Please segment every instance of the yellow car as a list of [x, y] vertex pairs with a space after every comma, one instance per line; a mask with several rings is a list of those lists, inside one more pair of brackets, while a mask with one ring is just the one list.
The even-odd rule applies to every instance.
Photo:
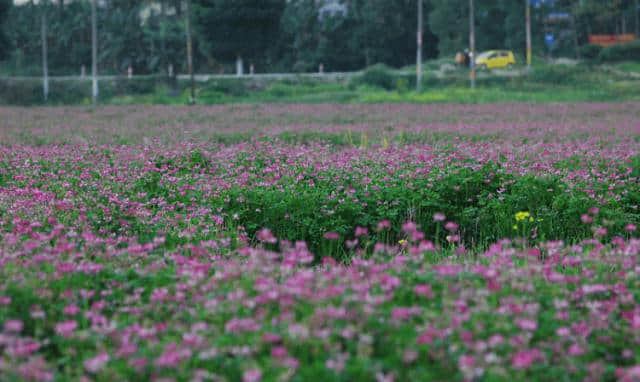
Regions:
[[490, 69], [509, 68], [516, 64], [515, 58], [513, 52], [504, 50], [491, 50], [479, 54], [475, 60], [476, 67], [480, 69]]

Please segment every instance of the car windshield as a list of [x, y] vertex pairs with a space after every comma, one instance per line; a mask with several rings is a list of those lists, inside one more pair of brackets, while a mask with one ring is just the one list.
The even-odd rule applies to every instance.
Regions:
[[484, 52], [478, 55], [477, 58], [479, 59], [483, 58], [487, 58], [495, 52]]

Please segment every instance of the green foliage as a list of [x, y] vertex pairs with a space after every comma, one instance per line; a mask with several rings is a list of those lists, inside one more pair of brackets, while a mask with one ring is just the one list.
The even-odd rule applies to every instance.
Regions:
[[[153, 93], [157, 87], [166, 84], [168, 78], [164, 77], [149, 76], [132, 79], [121, 77], [110, 80], [100, 80], [100, 101], [108, 101], [115, 97], [129, 95], [137, 95]], [[18, 80], [6, 79], [0, 79], [0, 103], [12, 105], [36, 105], [43, 104], [42, 81], [35, 79], [22, 79]], [[85, 104], [91, 102], [91, 83], [89, 78], [70, 81], [50, 81], [50, 91], [48, 99], [48, 104]]]
[[271, 43], [278, 38], [280, 20], [286, 3], [284, 0], [201, 0], [194, 2], [194, 13], [196, 26], [201, 36], [210, 36], [214, 38], [204, 38], [199, 40], [200, 46], [207, 56], [217, 59], [233, 60], [240, 56], [255, 62], [264, 62], [269, 60], [270, 49]]
[[[438, 39], [438, 46], [441, 56], [452, 56], [457, 52], [469, 47], [469, 0], [431, 0], [433, 10], [429, 15], [429, 20], [431, 27]], [[497, 0], [488, 0], [477, 4], [475, 13], [476, 33], [476, 49], [479, 51], [504, 48], [507, 36], [513, 36], [512, 32], [517, 33], [514, 27], [513, 18], [507, 19], [508, 15], [524, 14], [524, 11], [520, 12], [519, 6], [513, 6], [512, 2], [504, 2]], [[510, 45], [514, 45], [512, 40]], [[510, 23], [506, 24], [509, 19]]]
[[4, 59], [8, 53], [10, 48], [8, 40], [6, 34], [5, 30], [5, 26], [6, 20], [9, 14], [9, 11], [12, 5], [12, 0], [0, 0], [0, 60]]
[[205, 97], [209, 92], [216, 92], [221, 93], [227, 95], [238, 97], [246, 96], [248, 93], [248, 87], [246, 81], [241, 79], [220, 79], [209, 82], [202, 90], [201, 95]]
[[594, 61], [598, 59], [602, 51], [603, 50], [601, 46], [597, 45], [588, 44], [580, 47], [578, 53], [579, 55], [582, 59]]
[[377, 64], [373, 66], [368, 68], [367, 68], [361, 76], [355, 78], [354, 81], [357, 84], [366, 85], [383, 89], [390, 90], [394, 88], [395, 84], [394, 76], [391, 72], [390, 68], [383, 64]]
[[[580, 224], [580, 215], [592, 207], [593, 201], [580, 189], [571, 189], [558, 177], [515, 176], [505, 173], [499, 165], [488, 165], [478, 169], [464, 167], [444, 169], [428, 178], [415, 178], [410, 188], [403, 182], [372, 183], [366, 190], [347, 173], [328, 174], [325, 178], [341, 179], [340, 183], [317, 180], [312, 188], [305, 181], [288, 185], [285, 190], [278, 188], [234, 188], [216, 201], [227, 200], [220, 207], [230, 215], [238, 217], [236, 223], [244, 227], [252, 235], [265, 226], [281, 239], [306, 241], [314, 253], [323, 255], [325, 250], [335, 251], [334, 246], [328, 247], [323, 235], [327, 232], [338, 232], [342, 241], [349, 238], [354, 227], [361, 226], [374, 230], [379, 220], [388, 219], [392, 222], [392, 229], [384, 234], [393, 241], [401, 238], [401, 224], [408, 220], [416, 222], [428, 237], [435, 237], [437, 242], [444, 243], [446, 233], [441, 224], [432, 221], [434, 213], [441, 212], [460, 225], [462, 238], [470, 246], [485, 246], [501, 238], [522, 236], [524, 229], [536, 239], [547, 240], [563, 239], [569, 242], [576, 242], [591, 235], [589, 226]], [[637, 213], [627, 208], [634, 203], [631, 199], [627, 203], [603, 205], [600, 214], [620, 231], [626, 222], [638, 219]], [[534, 220], [513, 230], [515, 213], [528, 210]], [[331, 197], [335, 190], [352, 187], [356, 190], [352, 197]], [[630, 195], [639, 190], [635, 186], [629, 189]]]
[[603, 48], [599, 56], [599, 60], [603, 62], [637, 61], [640, 61], [640, 41], [636, 41], [630, 43], [614, 45]]
[[594, 71], [588, 67], [582, 66], [556, 65], [548, 65], [546, 66], [536, 67], [529, 75], [528, 80], [538, 84], [573, 85], [575, 86], [586, 85], [590, 82], [590, 74]]

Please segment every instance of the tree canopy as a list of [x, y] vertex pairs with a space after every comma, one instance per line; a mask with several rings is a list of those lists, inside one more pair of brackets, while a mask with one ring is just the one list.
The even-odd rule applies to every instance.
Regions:
[[212, 56], [219, 60], [230, 60], [243, 57], [258, 61], [269, 61], [273, 58], [271, 46], [279, 39], [280, 21], [286, 5], [286, 0], [196, 0], [194, 4], [195, 25], [198, 33], [201, 51], [206, 55]]
[[[231, 72], [234, 60], [240, 56], [261, 72], [286, 71], [316, 71], [322, 63], [327, 71], [353, 70], [379, 63], [397, 67], [415, 64], [417, 17], [417, 0], [193, 0], [192, 15], [195, 71]], [[98, 10], [99, 64], [101, 73], [124, 73], [130, 65], [136, 73], [165, 73], [170, 63], [177, 72], [186, 71], [184, 0], [102, 0]], [[557, 49], [568, 55], [575, 54], [575, 45], [587, 43], [589, 34], [634, 32], [635, 28], [634, 0], [554, 0], [532, 7], [534, 52], [545, 53], [545, 33], [555, 33], [559, 41]], [[54, 75], [78, 73], [83, 65], [89, 68], [91, 56], [90, 4], [88, 0], [49, 0], [47, 10], [50, 72]], [[28, 2], [14, 7], [11, 0], [0, 0], [0, 58], [1, 72], [38, 76], [41, 51], [40, 28], [41, 2]], [[427, 59], [443, 56], [448, 57], [468, 47], [469, 17], [468, 0], [423, 0], [425, 15], [423, 57]], [[475, 22], [477, 50], [508, 48], [523, 56], [525, 48], [524, 0], [483, 0], [476, 2]], [[571, 16], [558, 24], [545, 24], [545, 19], [553, 12]]]
[[9, 13], [9, 10], [12, 5], [12, 0], [0, 0], [0, 60], [4, 58], [9, 51], [10, 50], [9, 41], [6, 35], [5, 28], [6, 21]]

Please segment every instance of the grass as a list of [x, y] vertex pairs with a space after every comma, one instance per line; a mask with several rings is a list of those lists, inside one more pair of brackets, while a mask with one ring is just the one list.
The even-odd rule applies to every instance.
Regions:
[[[457, 68], [442, 78], [436, 78], [431, 72], [436, 63], [427, 64], [423, 88], [424, 92], [416, 93], [412, 72], [388, 70], [386, 74], [393, 85], [384, 89], [375, 86], [379, 83], [364, 83], [357, 78], [345, 83], [329, 83], [300, 78], [296, 80], [283, 80], [275, 82], [250, 83], [247, 78], [237, 79], [212, 80], [206, 83], [199, 83], [196, 92], [196, 103], [204, 105], [246, 103], [297, 103], [382, 103], [386, 102], [427, 104], [432, 103], [466, 103], [527, 102], [541, 103], [552, 102], [587, 102], [632, 101], [640, 99], [639, 79], [619, 74], [622, 72], [638, 72], [638, 64], [630, 62], [616, 65], [618, 72], [612, 72], [600, 67], [581, 64], [574, 66], [545, 64], [540, 62], [535, 64], [532, 73], [513, 78], [496, 76], [490, 73], [481, 73], [477, 81], [477, 89], [469, 90], [468, 71]], [[176, 96], [176, 90], [146, 79], [140, 86], [126, 81], [118, 84], [108, 84], [108, 91], [103, 93], [102, 104], [123, 105], [139, 104], [184, 105], [190, 103], [190, 93], [186, 82], [181, 84]], [[88, 104], [88, 88], [80, 92], [78, 88], [56, 89], [62, 84], [53, 84], [50, 104]], [[24, 89], [15, 84], [11, 85], [11, 94], [5, 96], [6, 102], [32, 104], [41, 102], [39, 94], [39, 82], [34, 82]]]

